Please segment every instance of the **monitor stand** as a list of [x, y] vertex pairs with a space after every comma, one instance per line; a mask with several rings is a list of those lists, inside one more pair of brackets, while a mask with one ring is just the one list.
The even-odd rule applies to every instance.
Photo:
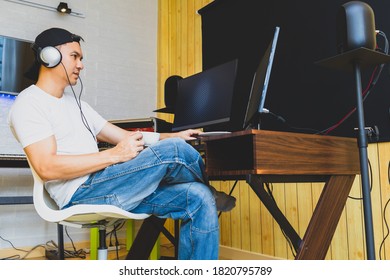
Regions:
[[249, 124], [245, 129], [246, 130], [255, 129], [260, 130], [261, 126], [262, 115], [267, 114], [271, 115], [274, 118], [278, 121], [282, 123], [286, 123], [286, 120], [281, 116], [274, 113], [269, 110], [264, 108], [262, 113], [256, 112], [258, 113], [254, 116], [254, 120], [251, 122]]
[[254, 114], [252, 121], [245, 127], [245, 130], [251, 130], [253, 129], [260, 130], [261, 118], [262, 113], [257, 112], [255, 116]]

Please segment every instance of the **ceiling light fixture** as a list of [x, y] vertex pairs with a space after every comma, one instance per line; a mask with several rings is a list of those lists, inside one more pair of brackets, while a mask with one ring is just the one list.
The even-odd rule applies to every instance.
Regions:
[[[85, 19], [85, 15], [83, 13], [70, 9], [69, 8], [66, 2], [60, 2], [60, 4], [56, 7], [51, 6], [35, 2], [31, 0], [5, 0], [3, 1], [11, 2], [28, 6], [45, 10], [52, 11], [58, 13], [66, 13], [72, 16], [80, 17]], [[64, 11], [61, 11], [62, 8], [64, 8]]]

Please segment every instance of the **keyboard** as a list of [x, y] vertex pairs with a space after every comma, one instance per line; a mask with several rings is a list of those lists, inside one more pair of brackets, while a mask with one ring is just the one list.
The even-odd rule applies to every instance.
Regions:
[[29, 167], [28, 165], [27, 158], [25, 154], [0, 154], [0, 167], [2, 168], [4, 168], [11, 167], [9, 168], [18, 167], [24, 168], [25, 167]]
[[5, 160], [26, 160], [26, 155], [24, 154], [0, 154], [0, 159]]
[[203, 132], [198, 135], [198, 137], [202, 137], [217, 136], [224, 135], [232, 133], [228, 131], [210, 131], [208, 132]]

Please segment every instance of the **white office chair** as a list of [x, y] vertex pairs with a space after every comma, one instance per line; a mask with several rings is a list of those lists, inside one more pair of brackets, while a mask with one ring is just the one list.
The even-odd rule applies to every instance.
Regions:
[[144, 219], [150, 216], [149, 214], [134, 214], [112, 205], [76, 205], [60, 211], [60, 209], [47, 192], [41, 179], [30, 165], [34, 180], [33, 197], [34, 206], [37, 212], [44, 220], [58, 224], [58, 234], [60, 259], [64, 259], [62, 225], [80, 228], [99, 228], [99, 246], [97, 254], [97, 259], [107, 259], [107, 247], [105, 243], [106, 235], [106, 227], [113, 224], [119, 220], [126, 219]]

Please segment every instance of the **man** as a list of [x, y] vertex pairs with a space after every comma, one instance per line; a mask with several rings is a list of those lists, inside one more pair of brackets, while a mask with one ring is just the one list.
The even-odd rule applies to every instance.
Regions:
[[[27, 76], [37, 80], [35, 85], [29, 87], [20, 93], [9, 114], [9, 124], [15, 136], [22, 146], [32, 167], [45, 183], [45, 187], [61, 209], [78, 204], [112, 204], [135, 213], [147, 213], [163, 218], [182, 219], [179, 246], [179, 259], [218, 259], [219, 233], [217, 210], [227, 211], [235, 206], [235, 199], [210, 187], [205, 176], [203, 162], [198, 152], [184, 141], [193, 139], [199, 134], [199, 130], [188, 130], [176, 133], [160, 134], [160, 141], [145, 149], [141, 133], [126, 131], [106, 121], [87, 104], [76, 97], [73, 87], [77, 83], [81, 71], [84, 67], [82, 60], [83, 56], [80, 43], [81, 37], [61, 28], [51, 28], [38, 35], [32, 47], [37, 57]], [[98, 151], [97, 140], [113, 144], [113, 148], [102, 151]], [[70, 85], [71, 92], [64, 91]]]

